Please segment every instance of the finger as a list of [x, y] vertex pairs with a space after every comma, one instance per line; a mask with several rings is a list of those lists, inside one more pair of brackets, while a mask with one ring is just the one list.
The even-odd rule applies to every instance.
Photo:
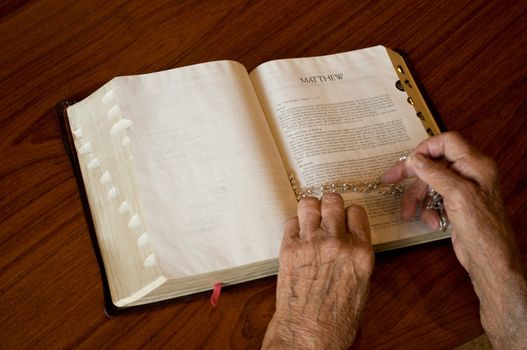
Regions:
[[419, 144], [414, 151], [416, 153], [421, 153], [430, 158], [439, 158], [444, 157], [449, 161], [453, 163], [462, 158], [476, 151], [458, 132], [452, 131], [454, 132], [446, 132], [427, 139]]
[[354, 238], [367, 243], [371, 243], [371, 234], [369, 220], [366, 212], [364, 208], [360, 206], [356, 205], [351, 205], [346, 208], [346, 220], [347, 228]]
[[327, 193], [322, 196], [321, 203], [321, 221], [320, 226], [328, 235], [333, 236], [344, 235], [345, 227], [345, 217], [344, 202], [341, 195], [336, 193]]
[[396, 161], [392, 166], [380, 179], [381, 182], [385, 184], [394, 184], [399, 182], [408, 177], [416, 176], [412, 169], [407, 166], [407, 160]]
[[415, 154], [407, 161], [420, 179], [438, 192], [444, 196], [458, 191], [467, 181], [450, 170], [440, 163], [434, 161], [421, 154]]
[[300, 227], [299, 222], [298, 216], [296, 216], [288, 220], [285, 228], [283, 240], [284, 242], [287, 241], [293, 240], [299, 238]]
[[309, 197], [307, 198], [303, 198], [299, 201], [298, 206], [298, 211], [299, 225], [300, 229], [299, 234], [300, 238], [305, 239], [312, 239], [316, 232], [320, 228], [321, 216], [321, 211], [320, 202], [317, 198]]
[[428, 139], [424, 141], [415, 149], [414, 153], [420, 153], [425, 155], [429, 158], [438, 158], [443, 157], [452, 163], [451, 167], [464, 177], [471, 179], [477, 183], [488, 187], [493, 186], [497, 179], [497, 171], [496, 166], [493, 160], [479, 152], [473, 147], [457, 132], [447, 132]]
[[426, 224], [432, 229], [434, 230], [438, 230], [439, 228], [439, 216], [436, 210], [427, 210], [426, 207], [426, 200], [423, 204], [420, 216], [421, 220], [422, 221]]
[[[292, 262], [294, 259], [294, 253], [298, 248], [300, 243], [299, 237], [299, 233], [300, 229], [299, 224], [298, 217], [294, 217], [289, 219], [285, 227], [283, 238], [281, 242], [280, 249], [279, 257], [280, 269], [280, 273], [291, 269], [293, 265]], [[279, 283], [281, 283], [280, 278], [279, 279]]]
[[[400, 160], [395, 163], [380, 179], [381, 182], [385, 184], [393, 184], [398, 183], [406, 178], [411, 177], [416, 177], [417, 175], [414, 170], [409, 164], [408, 161], [411, 159], [412, 155], [408, 155], [405, 160]], [[442, 163], [446, 166], [451, 164], [447, 160], [443, 159], [438, 159], [433, 161]]]
[[404, 193], [402, 197], [402, 203], [403, 207], [401, 213], [401, 218], [404, 220], [409, 220], [414, 217], [417, 209], [418, 204], [422, 202], [425, 197], [426, 197], [428, 189], [428, 185], [418, 178]]

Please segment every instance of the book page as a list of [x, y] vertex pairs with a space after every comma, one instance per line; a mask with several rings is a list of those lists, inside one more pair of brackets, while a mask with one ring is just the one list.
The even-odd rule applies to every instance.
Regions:
[[[297, 185], [302, 188], [340, 182], [370, 181], [377, 179], [402, 155], [409, 153], [416, 145], [427, 137], [426, 133], [412, 106], [408, 103], [406, 93], [397, 89], [395, 84], [398, 79], [384, 46], [327, 56], [281, 60], [264, 63], [251, 72], [251, 78], [255, 86], [288, 172], [296, 178]], [[405, 238], [428, 231], [425, 225], [417, 220], [405, 224], [398, 218], [402, 199], [393, 195], [374, 193], [348, 193], [344, 195], [347, 204], [352, 202], [364, 206], [368, 212], [372, 229], [373, 243], [382, 243]]]
[[145, 214], [141, 220], [156, 251], [156, 261], [167, 278], [176, 278], [211, 272], [277, 258], [285, 222], [296, 212], [296, 202], [277, 149], [245, 68], [237, 62], [222, 61], [197, 65], [145, 75], [114, 78], [114, 88], [122, 116], [133, 123], [126, 137], [137, 178], [140, 203]]

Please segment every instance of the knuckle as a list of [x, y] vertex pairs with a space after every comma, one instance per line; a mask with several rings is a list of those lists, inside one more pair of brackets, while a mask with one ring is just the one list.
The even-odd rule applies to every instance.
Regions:
[[289, 241], [283, 241], [280, 250], [280, 257], [287, 257], [292, 255], [294, 250], [295, 250], [295, 245]]
[[498, 169], [497, 164], [494, 159], [477, 151], [474, 149], [470, 159], [467, 159], [465, 168], [470, 169], [473, 178], [481, 185], [486, 188], [486, 187], [493, 186], [498, 180]]
[[374, 250], [372, 245], [370, 244], [364, 244], [360, 246], [360, 250], [365, 258], [372, 261], [374, 260]]
[[452, 189], [451, 189], [449, 193], [446, 193], [442, 195], [448, 200], [448, 202], [453, 204], [457, 206], [457, 205], [463, 201], [465, 197], [463, 192], [465, 192], [458, 186]]
[[298, 234], [299, 228], [299, 224], [298, 217], [294, 217], [290, 219], [289, 219], [285, 227], [285, 234], [288, 236], [293, 236], [297, 234]]
[[352, 204], [346, 208], [348, 215], [357, 216], [366, 216], [367, 214], [365, 209], [361, 206]]
[[298, 222], [298, 216], [293, 216], [295, 217], [292, 217], [288, 220], [286, 224], [286, 228], [288, 228], [296, 226]]
[[332, 219], [330, 220], [323, 220], [321, 223], [320, 227], [324, 234], [335, 234], [337, 235], [344, 234], [344, 220]]
[[306, 208], [304, 211], [304, 215], [307, 221], [314, 223], [319, 222], [320, 220], [320, 211], [313, 208]]
[[375, 259], [374, 250], [372, 245], [367, 245], [363, 244], [358, 247], [357, 248], [356, 262], [361, 266], [363, 270], [370, 274], [372, 273], [375, 261]]
[[452, 131], [444, 134], [445, 136], [444, 140], [445, 148], [449, 148], [456, 151], [455, 152], [459, 154], [460, 158], [464, 158], [473, 159], [478, 153], [474, 147], [457, 131]]
[[445, 141], [450, 142], [460, 143], [467, 144], [467, 142], [463, 137], [458, 131], [447, 131], [447, 132], [440, 134], [444, 136]]
[[329, 237], [326, 239], [322, 240], [318, 242], [324, 249], [328, 249], [331, 251], [337, 251], [341, 250], [344, 246], [344, 241], [338, 238], [334, 237]]
[[311, 207], [316, 205], [319, 203], [319, 199], [314, 197], [304, 197], [306, 198], [301, 198], [299, 202], [299, 207]]

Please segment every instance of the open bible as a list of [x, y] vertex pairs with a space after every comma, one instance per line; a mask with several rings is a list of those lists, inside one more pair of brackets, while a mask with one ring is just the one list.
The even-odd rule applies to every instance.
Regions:
[[264, 63], [249, 73], [242, 64], [232, 61], [209, 62], [150, 74], [116, 77], [83, 100], [67, 107], [64, 114], [67, 137], [74, 163], [80, 176], [81, 192], [88, 202], [89, 222], [93, 224], [113, 304], [119, 308], [150, 303], [209, 290], [218, 282], [228, 285], [276, 274], [278, 270], [278, 255], [285, 222], [296, 213], [297, 200], [303, 196], [330, 191], [342, 191], [345, 201], [364, 205], [369, 215], [374, 246], [378, 250], [390, 249], [446, 237], [448, 232], [433, 232], [417, 218], [407, 223], [399, 219], [401, 196], [375, 182], [391, 164], [427, 137], [440, 131], [402, 57], [385, 47], [379, 46], [328, 56], [277, 60]]

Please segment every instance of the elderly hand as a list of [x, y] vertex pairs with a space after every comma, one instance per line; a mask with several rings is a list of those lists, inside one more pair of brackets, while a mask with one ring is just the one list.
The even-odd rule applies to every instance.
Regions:
[[[497, 168], [493, 160], [475, 150], [458, 133], [448, 132], [429, 139], [420, 144], [406, 161], [397, 162], [381, 179], [384, 183], [396, 183], [407, 177], [417, 176], [418, 178], [403, 196], [403, 210], [401, 215], [404, 220], [413, 216], [419, 203], [426, 199], [429, 186], [443, 195], [445, 209], [452, 228], [452, 244], [457, 258], [470, 275], [476, 292], [480, 300], [480, 312], [482, 324], [495, 348], [521, 348], [526, 345], [527, 333], [527, 288], [519, 252], [500, 197]], [[421, 218], [433, 228], [439, 228], [439, 218], [434, 211], [421, 210]]]
[[373, 249], [371, 245], [370, 228], [366, 213], [361, 207], [353, 206], [344, 209], [344, 204], [341, 196], [337, 194], [325, 194], [320, 201], [315, 198], [305, 198], [300, 201], [298, 207], [298, 216], [288, 222], [282, 243], [280, 255], [280, 270], [278, 276], [276, 311], [269, 325], [262, 348], [336, 349], [347, 349], [355, 337], [359, 319], [365, 303], [374, 261]]

